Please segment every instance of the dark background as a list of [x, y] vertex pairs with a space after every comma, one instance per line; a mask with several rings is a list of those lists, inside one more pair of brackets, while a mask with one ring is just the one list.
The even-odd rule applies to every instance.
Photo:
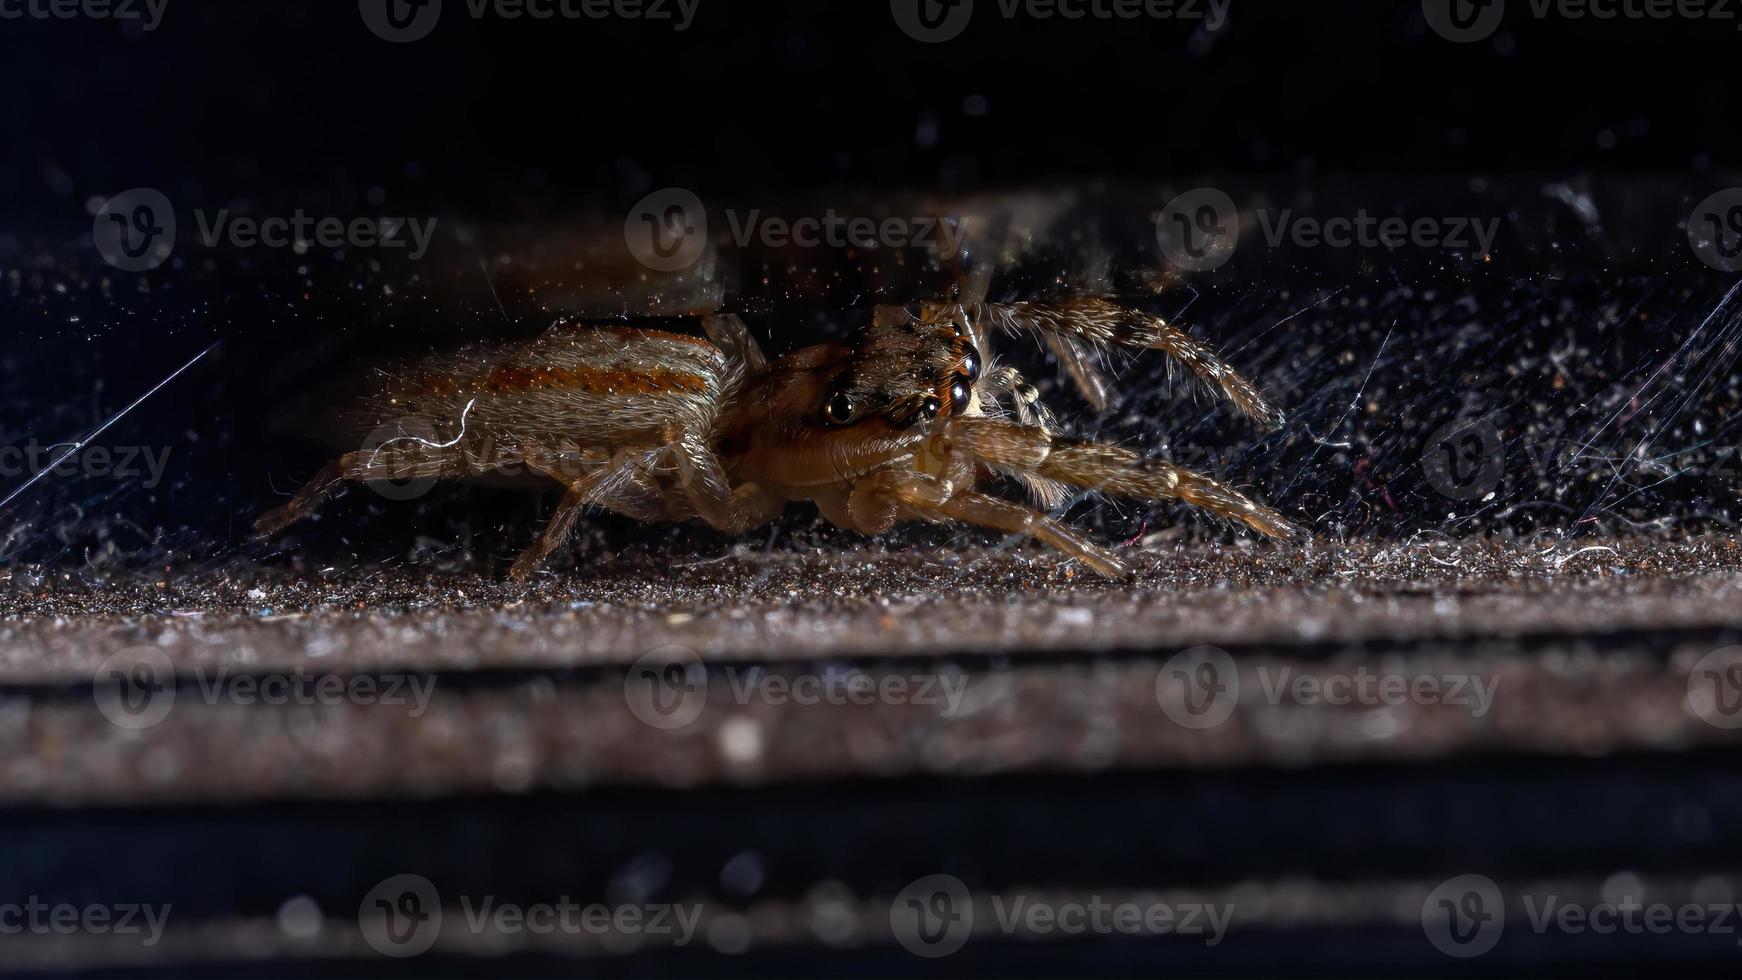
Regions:
[[[1006, 21], [987, 0], [957, 40], [921, 45], [899, 31], [886, 2], [701, 2], [695, 24], [683, 34], [647, 21], [472, 21], [457, 0], [428, 39], [395, 46], [367, 31], [353, 2], [224, 3], [170, 0], [163, 24], [150, 35], [92, 21], [5, 21], [0, 78], [10, 95], [0, 130], [0, 206], [46, 216], [124, 187], [194, 188], [211, 199], [382, 185], [396, 207], [476, 208], [518, 214], [551, 196], [587, 198], [676, 183], [710, 194], [845, 186], [1004, 187], [1067, 178], [1230, 172], [1272, 174], [1474, 173], [1580, 169], [1629, 172], [1708, 171], [1738, 165], [1736, 21], [1538, 21], [1520, 0], [1492, 40], [1454, 45], [1427, 30], [1419, 3], [1406, 0], [1234, 1], [1224, 30], [1205, 37], [1198, 21]], [[971, 94], [986, 98], [986, 115], [970, 118], [962, 106]], [[935, 146], [915, 141], [923, 120], [936, 121]]]

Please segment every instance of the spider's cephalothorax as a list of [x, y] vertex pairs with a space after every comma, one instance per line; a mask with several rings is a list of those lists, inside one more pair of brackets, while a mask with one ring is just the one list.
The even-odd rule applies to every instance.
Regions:
[[511, 575], [526, 576], [566, 538], [587, 506], [604, 507], [647, 522], [699, 518], [733, 534], [772, 520], [790, 500], [813, 500], [829, 521], [864, 533], [880, 533], [902, 520], [960, 521], [1039, 538], [1109, 576], [1126, 570], [1113, 554], [1039, 511], [980, 491], [979, 485], [997, 474], [1019, 479], [1046, 503], [1072, 486], [1138, 499], [1186, 501], [1275, 537], [1297, 533], [1284, 517], [1208, 477], [1113, 446], [1060, 439], [1034, 389], [1013, 368], [988, 365], [990, 332], [1033, 334], [1049, 342], [1092, 402], [1105, 400], [1104, 385], [1084, 363], [1084, 352], [1114, 346], [1162, 350], [1264, 426], [1282, 419], [1257, 388], [1193, 338], [1160, 319], [1095, 298], [1050, 304], [928, 304], [878, 308], [872, 322], [848, 341], [806, 347], [769, 362], [736, 316], [703, 317], [707, 339], [660, 331], [561, 322], [533, 341], [471, 348], [387, 371], [361, 407], [364, 422], [403, 433], [335, 459], [286, 505], [260, 518], [256, 529], [269, 535], [306, 513], [341, 480], [459, 478], [526, 469], [560, 482], [568, 490], [544, 533], [514, 564]]
[[872, 413], [883, 413], [893, 424], [902, 425], [964, 415], [969, 409], [981, 366], [981, 355], [964, 327], [954, 322], [927, 322], [915, 314], [886, 317], [862, 330], [855, 339], [843, 373], [836, 381], [825, 407], [826, 420], [834, 424], [850, 424], [856, 417]]

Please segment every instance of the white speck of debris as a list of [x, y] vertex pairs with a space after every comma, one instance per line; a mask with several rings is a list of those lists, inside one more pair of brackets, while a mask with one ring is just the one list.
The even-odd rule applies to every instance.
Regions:
[[1401, 733], [1405, 728], [1404, 720], [1396, 709], [1388, 708], [1372, 711], [1364, 714], [1360, 721], [1360, 729], [1364, 738], [1375, 741], [1382, 741], [1393, 738]]
[[299, 895], [286, 900], [278, 909], [276, 919], [278, 928], [283, 935], [294, 939], [309, 939], [319, 934], [322, 926], [322, 913], [317, 901], [306, 895]]
[[1055, 615], [1058, 622], [1064, 625], [1084, 626], [1093, 624], [1095, 616], [1092, 609], [1080, 607], [1066, 607], [1058, 610]]
[[752, 765], [762, 758], [764, 745], [761, 727], [754, 719], [738, 717], [727, 721], [721, 726], [718, 736], [720, 748], [727, 761], [735, 765]]
[[526, 792], [532, 786], [534, 778], [533, 758], [525, 751], [511, 750], [503, 753], [492, 763], [491, 774], [492, 781], [498, 790], [509, 793], [517, 793]]
[[830, 880], [819, 884], [807, 895], [810, 905], [809, 924], [813, 933], [824, 943], [838, 946], [850, 943], [859, 931], [858, 915], [854, 906], [847, 901], [844, 888], [837, 882]]

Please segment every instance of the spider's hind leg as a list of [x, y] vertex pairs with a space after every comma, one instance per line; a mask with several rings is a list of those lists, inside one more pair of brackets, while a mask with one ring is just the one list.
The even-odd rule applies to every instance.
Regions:
[[372, 451], [355, 451], [347, 453], [323, 466], [298, 492], [289, 502], [260, 516], [254, 524], [254, 532], [261, 537], [270, 537], [296, 521], [310, 514], [345, 481], [393, 481], [448, 478], [466, 475], [470, 470], [462, 454], [446, 451], [420, 451], [412, 456], [393, 451], [385, 453], [379, 449]]

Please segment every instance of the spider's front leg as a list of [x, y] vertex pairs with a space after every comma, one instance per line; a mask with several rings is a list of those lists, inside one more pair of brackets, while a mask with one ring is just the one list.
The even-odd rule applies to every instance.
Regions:
[[860, 481], [851, 494], [854, 523], [870, 534], [887, 530], [901, 516], [938, 521], [960, 521], [1037, 539], [1081, 560], [1105, 577], [1121, 577], [1128, 567], [1106, 549], [1088, 541], [1076, 531], [1033, 509], [976, 491], [972, 478], [981, 466], [1003, 472], [1019, 473], [1125, 497], [1150, 500], [1179, 499], [1273, 537], [1295, 537], [1301, 532], [1285, 517], [1211, 478], [1171, 464], [1144, 459], [1129, 450], [1099, 444], [1057, 441], [1044, 429], [985, 419], [963, 419], [950, 423], [931, 444], [931, 450], [943, 453], [943, 477], [903, 468], [883, 470]]
[[1081, 298], [1052, 303], [1021, 302], [1001, 304], [981, 303], [967, 307], [967, 314], [981, 329], [1036, 336], [1047, 342], [1087, 399], [1099, 410], [1106, 408], [1110, 388], [1091, 362], [1091, 353], [1113, 347], [1162, 352], [1204, 384], [1228, 399], [1244, 414], [1266, 429], [1281, 426], [1284, 414], [1268, 401], [1258, 387], [1218, 356], [1214, 350], [1163, 318], [1095, 298]]
[[989, 420], [963, 419], [951, 425], [951, 440], [989, 467], [1012, 472], [1025, 472], [1093, 491], [1139, 500], [1180, 500], [1245, 525], [1271, 538], [1294, 538], [1302, 532], [1284, 516], [1205, 475], [1162, 461], [1145, 459], [1130, 450], [1102, 444], [1057, 440], [1044, 429]]

